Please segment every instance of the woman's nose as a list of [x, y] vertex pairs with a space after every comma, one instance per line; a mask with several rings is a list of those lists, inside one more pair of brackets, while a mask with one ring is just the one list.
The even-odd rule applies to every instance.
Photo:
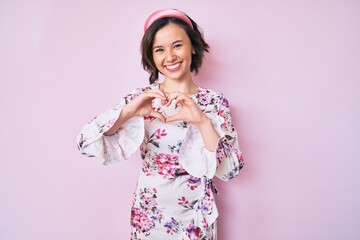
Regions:
[[168, 51], [167, 54], [166, 59], [168, 62], [172, 62], [176, 59], [176, 55], [171, 51]]

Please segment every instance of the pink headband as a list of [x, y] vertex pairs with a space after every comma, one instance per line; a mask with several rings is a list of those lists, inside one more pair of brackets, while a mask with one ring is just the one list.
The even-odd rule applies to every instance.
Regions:
[[159, 19], [167, 17], [172, 17], [177, 18], [185, 22], [193, 29], [193, 26], [191, 21], [183, 12], [173, 9], [164, 9], [156, 11], [149, 16], [145, 22], [144, 27], [144, 33], [152, 23]]

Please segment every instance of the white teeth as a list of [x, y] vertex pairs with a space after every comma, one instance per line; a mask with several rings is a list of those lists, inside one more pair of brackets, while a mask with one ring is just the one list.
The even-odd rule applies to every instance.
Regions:
[[168, 66], [170, 65], [166, 66], [167, 68], [172, 70], [173, 69], [177, 68], [180, 64], [181, 63], [178, 63], [173, 65]]

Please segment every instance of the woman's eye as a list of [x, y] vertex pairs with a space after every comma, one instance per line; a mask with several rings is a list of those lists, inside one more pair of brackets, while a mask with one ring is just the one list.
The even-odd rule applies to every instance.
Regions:
[[177, 44], [173, 47], [175, 48], [179, 48], [183, 45], [180, 44]]
[[154, 51], [157, 53], [159, 53], [164, 52], [162, 51], [164, 50], [159, 48]]

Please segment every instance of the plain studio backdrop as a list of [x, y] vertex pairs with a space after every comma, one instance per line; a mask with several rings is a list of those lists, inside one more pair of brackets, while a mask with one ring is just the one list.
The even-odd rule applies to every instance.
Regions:
[[355, 0], [250, 0], [228, 1], [199, 0], [195, 1], [45, 0], [0, 0], [0, 112], [1, 116], [0, 215], [0, 239], [9, 240], [35, 239], [40, 240], [109, 240], [128, 239], [131, 200], [141, 166], [138, 153], [130, 159], [110, 166], [102, 166], [102, 159], [88, 158], [79, 154], [76, 145], [76, 138], [83, 125], [99, 113], [114, 106], [124, 95], [135, 88], [148, 85], [148, 74], [141, 69], [139, 48], [146, 16], [157, 9], [171, 7], [185, 11], [204, 29], [206, 39], [211, 46], [211, 53], [207, 55], [199, 75], [194, 77], [198, 84], [224, 93], [230, 103], [232, 114], [245, 160], [245, 166], [237, 178], [227, 183], [216, 180], [220, 193], [217, 199], [220, 212], [219, 223], [219, 240], [360, 240], [360, 156], [360, 2]]

